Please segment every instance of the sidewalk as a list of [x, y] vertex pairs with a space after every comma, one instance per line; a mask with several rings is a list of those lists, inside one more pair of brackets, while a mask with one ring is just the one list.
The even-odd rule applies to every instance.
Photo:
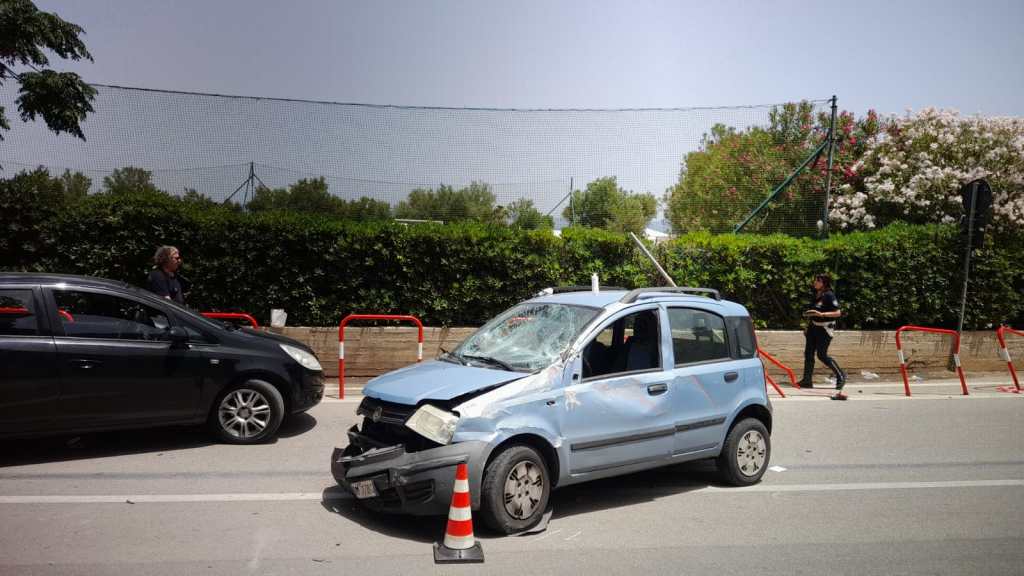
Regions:
[[[871, 399], [906, 398], [904, 384], [900, 375], [884, 375], [877, 379], [867, 379], [860, 375], [851, 375], [843, 391], [851, 399]], [[946, 398], [963, 397], [960, 380], [954, 373], [938, 375], [919, 375], [911, 374], [909, 381], [912, 398]], [[1018, 393], [1008, 372], [1003, 374], [997, 373], [965, 374], [969, 397], [1020, 397], [1024, 394]], [[835, 386], [823, 377], [816, 378], [814, 389], [797, 389], [791, 386], [786, 378], [781, 380], [774, 376], [786, 397], [782, 399], [774, 389], [769, 386], [769, 396], [780, 401], [792, 398], [827, 398], [835, 394]]]
[[[859, 374], [852, 375], [844, 388], [844, 393], [851, 399], [883, 399], [904, 398], [904, 384], [899, 375], [884, 375], [877, 379], [866, 379]], [[960, 382], [956, 374], [937, 375], [911, 375], [910, 385], [912, 398], [949, 398], [962, 396]], [[1024, 397], [1024, 393], [1017, 393], [1008, 372], [1003, 374], [997, 373], [966, 374], [968, 388], [969, 397]], [[829, 383], [822, 375], [816, 378], [814, 389], [795, 389], [785, 380], [773, 375], [786, 397], [782, 399], [772, 387], [768, 386], [769, 396], [774, 400], [783, 401], [793, 398], [814, 399], [827, 398], [835, 394], [834, 384]], [[357, 402], [362, 399], [362, 387], [371, 379], [348, 377], [345, 383], [345, 400]], [[325, 398], [339, 400], [337, 378], [326, 378]]]

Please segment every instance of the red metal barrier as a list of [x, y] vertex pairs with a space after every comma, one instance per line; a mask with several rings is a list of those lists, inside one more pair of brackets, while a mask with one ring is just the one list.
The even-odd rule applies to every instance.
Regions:
[[785, 398], [785, 394], [772, 377], [768, 374], [766, 368], [764, 374], [767, 383], [769, 383], [782, 398]]
[[1007, 332], [1020, 336], [1024, 336], [1024, 332], [1018, 331], [1006, 326], [1000, 326], [996, 332], [1001, 352], [1002, 358], [1006, 361], [1016, 389], [1019, 392], [1021, 388], [1013, 363], [1008, 350], [1006, 346], [1004, 334]]
[[901, 338], [901, 333], [907, 331], [913, 331], [933, 333], [948, 334], [954, 336], [954, 350], [953, 357], [956, 368], [961, 384], [963, 395], [969, 395], [963, 370], [961, 364], [959, 355], [960, 349], [960, 335], [954, 330], [907, 325], [901, 327], [896, 330], [895, 338], [898, 356], [900, 363], [900, 369], [903, 379], [905, 387], [905, 395], [909, 397], [911, 394], [905, 359], [902, 349]]
[[233, 313], [211, 312], [201, 312], [202, 316], [212, 319], [231, 320], [245, 320], [254, 328], [260, 327], [254, 317], [246, 313]]
[[344, 334], [346, 325], [351, 321], [356, 320], [395, 320], [411, 322], [417, 326], [418, 330], [418, 347], [417, 362], [422, 361], [423, 353], [424, 332], [422, 323], [418, 318], [408, 315], [353, 314], [349, 314], [339, 323], [339, 398], [343, 399], [345, 394], [344, 381], [345, 352], [344, 349]]
[[788, 376], [792, 385], [799, 390], [800, 387], [793, 371], [793, 370], [769, 354], [759, 347], [757, 347], [757, 352], [761, 357], [775, 365], [785, 372]]

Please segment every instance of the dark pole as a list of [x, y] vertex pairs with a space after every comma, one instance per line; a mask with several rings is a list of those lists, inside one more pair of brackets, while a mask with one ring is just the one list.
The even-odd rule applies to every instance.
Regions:
[[250, 171], [249, 175], [247, 179], [247, 183], [245, 195], [245, 201], [246, 206], [250, 200], [254, 197], [255, 187], [255, 181], [254, 162], [250, 161]]
[[827, 169], [824, 205], [821, 234], [826, 238], [828, 237], [829, 223], [829, 206], [832, 175], [833, 159], [833, 152], [835, 140], [835, 128], [837, 112], [837, 98], [834, 94], [831, 100], [831, 117], [829, 131], [829, 140], [827, 160]]
[[961, 301], [961, 307], [957, 332], [961, 334], [964, 321], [967, 295], [968, 289], [969, 269], [973, 242], [973, 233], [976, 202], [978, 185], [978, 181], [975, 181], [971, 187], [970, 205], [967, 226], [968, 231], [967, 238], [967, 244], [964, 261], [964, 276]]

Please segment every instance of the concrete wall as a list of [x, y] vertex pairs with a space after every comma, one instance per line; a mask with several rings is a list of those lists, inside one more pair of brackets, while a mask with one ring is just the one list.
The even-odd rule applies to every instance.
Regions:
[[[416, 328], [351, 327], [346, 327], [346, 376], [356, 378], [373, 376], [416, 362]], [[899, 366], [896, 352], [894, 331], [839, 331], [831, 345], [830, 353], [852, 377], [866, 370], [883, 376], [898, 374]], [[951, 339], [943, 335], [913, 332], [901, 335], [909, 371], [923, 375], [954, 375], [946, 370]], [[960, 358], [965, 372], [1007, 372], [1006, 362], [999, 356], [997, 337], [993, 331], [965, 332], [962, 337]], [[307, 343], [316, 351], [328, 377], [336, 377], [338, 366], [338, 327], [284, 327], [271, 330]], [[802, 331], [757, 331], [760, 347], [793, 369], [798, 379], [802, 375], [804, 337]], [[424, 360], [438, 356], [441, 347], [451, 351], [476, 328], [424, 328]], [[1024, 338], [1009, 334], [1006, 342], [1019, 373], [1024, 371]], [[816, 368], [819, 374], [824, 374], [825, 368], [819, 363]], [[782, 375], [780, 371], [770, 366], [770, 373]]]

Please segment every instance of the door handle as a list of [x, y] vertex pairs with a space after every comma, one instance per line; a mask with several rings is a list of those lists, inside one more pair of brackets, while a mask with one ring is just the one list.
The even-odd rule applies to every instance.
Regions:
[[94, 368], [102, 365], [102, 362], [97, 360], [83, 359], [75, 359], [68, 362], [74, 368], [86, 370]]
[[647, 388], [649, 395], [657, 395], [665, 393], [668, 389], [668, 385], [665, 383], [660, 383], [658, 384], [649, 385]]
[[738, 372], [727, 372], [724, 376], [724, 380], [727, 382], [731, 382], [736, 380], [739, 376]]

